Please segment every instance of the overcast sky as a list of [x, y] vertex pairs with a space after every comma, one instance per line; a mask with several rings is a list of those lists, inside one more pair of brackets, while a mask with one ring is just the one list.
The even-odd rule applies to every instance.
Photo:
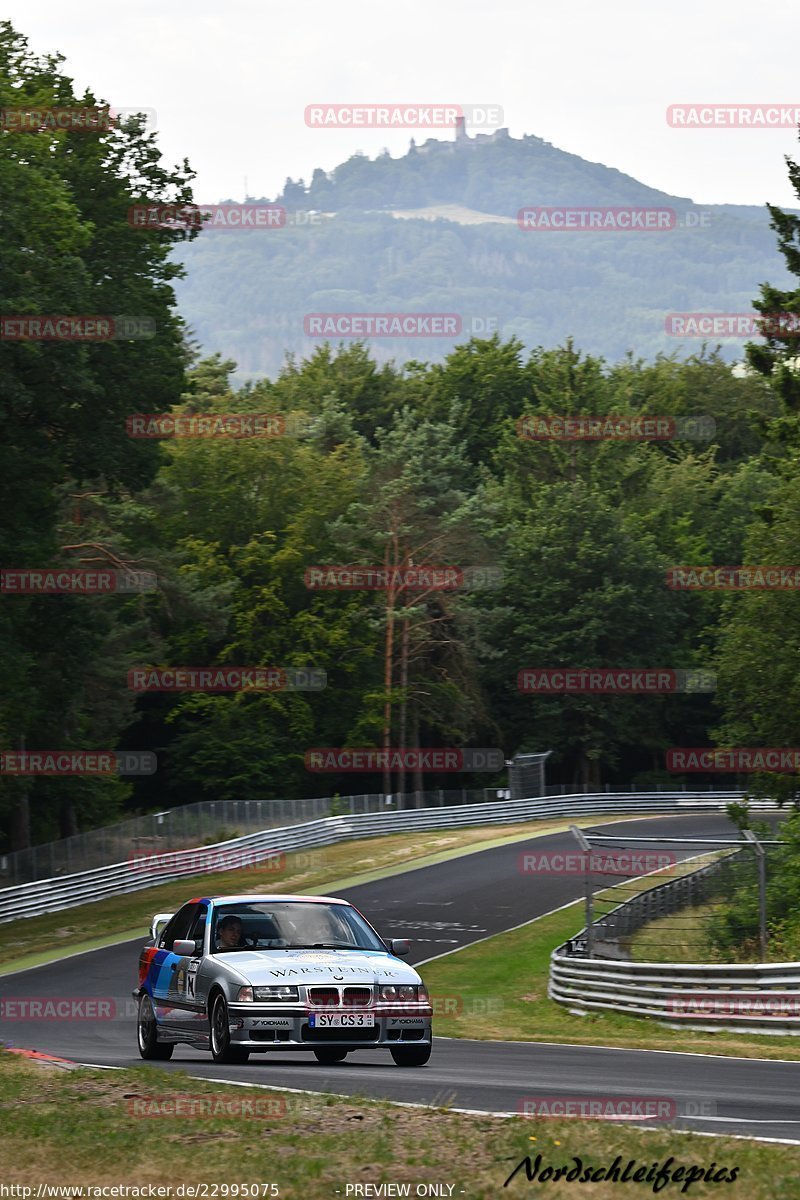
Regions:
[[[315, 166], [330, 169], [359, 149], [372, 157], [387, 146], [394, 157], [405, 153], [413, 131], [311, 129], [303, 121], [306, 105], [317, 102], [501, 104], [512, 136], [533, 133], [563, 149], [616, 168], [652, 186], [703, 203], [798, 204], [787, 179], [784, 155], [800, 157], [796, 130], [679, 130], [667, 126], [666, 106], [684, 101], [800, 104], [797, 48], [800, 43], [800, 6], [796, 0], [773, 0], [761, 12], [752, 0], [569, 0], [551, 4], [536, 0], [404, 0], [391, 4], [383, 0], [195, 0], [190, 3], [144, 0], [129, 4], [80, 0], [75, 5], [49, 0], [6, 0], [5, 13], [38, 51], [58, 50], [66, 56], [65, 71], [113, 105], [156, 109], [160, 145], [169, 163], [188, 157], [198, 174], [194, 196], [201, 204], [243, 198], [246, 177], [249, 195], [274, 197], [287, 176], [309, 178]], [[535, 204], [536, 196], [514, 197], [514, 204]]]

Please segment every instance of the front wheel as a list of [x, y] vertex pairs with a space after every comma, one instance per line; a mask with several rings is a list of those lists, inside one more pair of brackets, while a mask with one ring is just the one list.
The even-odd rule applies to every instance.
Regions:
[[415, 1067], [425, 1065], [431, 1057], [432, 1045], [414, 1045], [392, 1047], [390, 1052], [396, 1065], [403, 1067]]
[[249, 1050], [231, 1045], [227, 1002], [222, 994], [218, 994], [213, 1001], [210, 1019], [210, 1042], [212, 1057], [216, 1063], [246, 1063], [249, 1058]]
[[157, 1024], [150, 997], [144, 992], [139, 999], [139, 1003], [137, 1023], [137, 1039], [140, 1056], [147, 1060], [169, 1060], [173, 1054], [174, 1045], [170, 1043], [160, 1043], [157, 1039]]
[[332, 1065], [343, 1061], [346, 1059], [348, 1051], [344, 1049], [332, 1047], [322, 1047], [314, 1050], [314, 1054], [318, 1062], [324, 1065]]

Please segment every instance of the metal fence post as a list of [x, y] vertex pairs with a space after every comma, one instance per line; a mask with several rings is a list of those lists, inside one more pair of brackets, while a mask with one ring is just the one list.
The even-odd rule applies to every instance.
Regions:
[[758, 867], [759, 902], [759, 928], [760, 958], [762, 962], [766, 962], [767, 952], [766, 890], [766, 854], [765, 850], [754, 833], [748, 829], [743, 829], [743, 836], [750, 842], [757, 857]]
[[579, 828], [575, 825], [570, 825], [569, 829], [578, 842], [581, 850], [585, 856], [585, 908], [586, 930], [586, 946], [587, 958], [591, 958], [593, 954], [594, 939], [593, 932], [593, 900], [590, 844]]

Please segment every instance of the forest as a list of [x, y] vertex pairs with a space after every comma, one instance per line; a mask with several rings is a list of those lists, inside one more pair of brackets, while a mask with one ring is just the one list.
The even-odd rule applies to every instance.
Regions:
[[[129, 314], [152, 323], [156, 336], [93, 341], [0, 339], [0, 485], [3, 497], [0, 564], [9, 569], [112, 569], [154, 576], [157, 585], [115, 594], [14, 594], [4, 586], [0, 610], [0, 747], [154, 751], [159, 769], [150, 776], [15, 777], [0, 773], [0, 809], [7, 850], [108, 823], [123, 815], [199, 800], [341, 795], [385, 789], [382, 775], [310, 772], [307, 752], [318, 747], [494, 747], [506, 754], [549, 750], [548, 781], [578, 789], [736, 782], [793, 800], [797, 776], [670, 772], [668, 753], [676, 747], [800, 746], [800, 610], [792, 587], [670, 587], [675, 568], [800, 565], [800, 373], [792, 334], [774, 326], [735, 366], [712, 345], [687, 354], [600, 356], [572, 337], [531, 347], [502, 331], [453, 345], [442, 360], [381, 361], [366, 343], [320, 344], [303, 357], [288, 355], [272, 376], [237, 382], [238, 361], [202, 346], [175, 295], [199, 232], [130, 227], [125, 212], [137, 203], [189, 204], [193, 196], [189, 163], [166, 167], [144, 124], [131, 117], [106, 131], [0, 136], [0, 175], [6, 231], [1, 250], [5, 314]], [[0, 27], [0, 104], [97, 105], [93, 95], [75, 96], [57, 58], [38, 59], [7, 23]], [[598, 669], [701, 673], [706, 686], [655, 693], [533, 692], [520, 686], [520, 672]], [[751, 277], [749, 305], [760, 313], [800, 313], [800, 219], [770, 208], [772, 285]], [[130, 673], [147, 668], [269, 668], [301, 684], [224, 691], [143, 691], [130, 687]], [[309, 571], [333, 566], [456, 572], [456, 583], [367, 587], [309, 587]], [[669, 436], [530, 437], [537, 419], [652, 423]], [[449, 775], [433, 771], [391, 777], [390, 789], [504, 785], [504, 772]], [[157, 437], [132, 436], [141, 413], [169, 418]], [[583, 280], [598, 321], [609, 304], [600, 282]], [[800, 199], [800, 167], [788, 164]]]

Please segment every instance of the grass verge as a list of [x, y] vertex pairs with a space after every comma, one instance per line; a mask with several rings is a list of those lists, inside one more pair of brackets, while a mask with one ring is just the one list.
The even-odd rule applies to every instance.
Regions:
[[[171, 1185], [171, 1197], [188, 1196], [187, 1186], [210, 1185], [206, 1196], [279, 1195], [282, 1200], [333, 1200], [357, 1195], [352, 1185], [362, 1184], [360, 1195], [403, 1195], [402, 1190], [373, 1190], [381, 1184], [409, 1185], [409, 1195], [425, 1195], [419, 1185], [437, 1185], [441, 1190], [426, 1193], [476, 1200], [539, 1193], [521, 1171], [503, 1188], [503, 1183], [526, 1156], [542, 1155], [540, 1167], [574, 1166], [573, 1155], [595, 1170], [610, 1166], [618, 1154], [622, 1171], [630, 1160], [649, 1170], [654, 1163], [687, 1168], [736, 1170], [735, 1183], [697, 1182], [688, 1193], [695, 1200], [724, 1195], [727, 1200], [797, 1200], [800, 1148], [724, 1138], [715, 1139], [580, 1120], [503, 1119], [397, 1106], [359, 1098], [352, 1100], [218, 1085], [144, 1067], [125, 1071], [61, 1071], [0, 1052], [0, 1104], [5, 1132], [0, 1144], [0, 1177], [4, 1184], [59, 1187]], [[546, 1194], [556, 1200], [575, 1197], [575, 1183], [562, 1179], [547, 1182]], [[597, 1182], [579, 1186], [580, 1195], [603, 1198], [618, 1192], [613, 1183]], [[666, 1197], [681, 1195], [681, 1177], [658, 1193]], [[652, 1183], [638, 1185], [652, 1195]]]
[[547, 991], [551, 951], [583, 927], [583, 906], [578, 904], [422, 965], [421, 973], [434, 999], [434, 1031], [436, 1035], [491, 1040], [547, 1041], [764, 1058], [800, 1059], [800, 1038], [671, 1029], [649, 1020], [611, 1012], [591, 1012], [581, 1017], [548, 998]]
[[721, 907], [722, 901], [711, 901], [652, 921], [624, 941], [634, 961], [667, 962], [701, 962], [712, 963], [719, 960], [707, 944], [708, 921]]
[[[160, 911], [173, 911], [193, 895], [231, 894], [282, 891], [303, 894], [325, 893], [432, 864], [488, 847], [564, 831], [571, 822], [563, 820], [400, 834], [344, 842], [299, 853], [287, 853], [282, 869], [253, 866], [238, 870], [200, 875], [65, 910], [0, 925], [0, 975], [72, 954], [146, 934], [153, 914]], [[600, 818], [594, 815], [585, 823], [608, 823], [630, 819], [623, 816]]]

